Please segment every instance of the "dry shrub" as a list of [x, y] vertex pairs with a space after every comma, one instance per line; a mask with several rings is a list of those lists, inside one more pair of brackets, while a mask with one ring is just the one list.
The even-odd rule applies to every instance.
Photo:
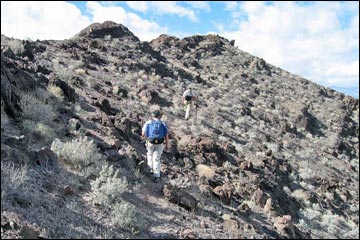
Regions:
[[50, 84], [47, 89], [48, 89], [48, 91], [57, 97], [61, 99], [64, 99], [64, 95], [63, 90], [59, 87], [55, 85], [51, 84]]
[[205, 176], [207, 178], [212, 179], [215, 174], [215, 170], [206, 165], [202, 164], [198, 164], [200, 165], [197, 165], [196, 170], [198, 174], [200, 177]]

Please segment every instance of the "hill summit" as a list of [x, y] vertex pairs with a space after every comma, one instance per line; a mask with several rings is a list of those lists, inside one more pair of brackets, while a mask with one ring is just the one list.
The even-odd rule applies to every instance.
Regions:
[[128, 37], [132, 40], [135, 41], [139, 41], [139, 39], [126, 27], [121, 24], [117, 24], [114, 22], [110, 21], [106, 21], [103, 23], [94, 23], [92, 24], [75, 35], [75, 37], [90, 38], [98, 38], [102, 39], [107, 38], [121, 38]]

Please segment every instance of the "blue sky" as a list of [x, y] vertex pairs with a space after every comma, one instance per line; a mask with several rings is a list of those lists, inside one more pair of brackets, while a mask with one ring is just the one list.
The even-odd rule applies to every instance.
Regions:
[[218, 34], [230, 40], [235, 40], [235, 45], [240, 49], [263, 59], [271, 64], [298, 75], [324, 86], [332, 88], [349, 95], [359, 98], [359, 1], [316, 1], [312, 2], [298, 1], [279, 2], [267, 1], [177, 1], [166, 2], [140, 1], [96, 1], [33, 1], [13, 2], [1, 1], [1, 33], [7, 36], [22, 39], [29, 38], [33, 40], [55, 39], [53, 40], [68, 39], [92, 23], [110, 20], [124, 25], [143, 41], [149, 41], [157, 37], [161, 34], [167, 34], [181, 38], [199, 34], [203, 35], [211, 33]]

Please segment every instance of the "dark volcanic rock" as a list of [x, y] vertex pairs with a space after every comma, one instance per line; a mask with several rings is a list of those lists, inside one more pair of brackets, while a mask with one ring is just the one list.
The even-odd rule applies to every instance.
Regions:
[[133, 41], [139, 41], [139, 39], [126, 27], [120, 24], [116, 24], [115, 22], [110, 21], [106, 21], [103, 23], [94, 23], [92, 24], [88, 27], [79, 32], [76, 36], [77, 37], [94, 38], [100, 38], [104, 39], [106, 36], [110, 36], [112, 38], [119, 38], [128, 37]]

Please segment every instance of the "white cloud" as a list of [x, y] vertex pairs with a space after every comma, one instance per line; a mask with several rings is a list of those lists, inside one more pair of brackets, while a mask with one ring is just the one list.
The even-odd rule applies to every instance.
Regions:
[[125, 10], [121, 7], [113, 6], [102, 6], [100, 3], [92, 1], [88, 1], [86, 4], [87, 10], [93, 17], [92, 18], [93, 22], [97, 22], [101, 23], [105, 21], [113, 21], [115, 22], [124, 24], [127, 20], [127, 14]]
[[146, 12], [150, 7], [150, 2], [146, 1], [126, 1], [127, 5], [131, 8], [138, 11], [142, 12]]
[[168, 31], [168, 29], [150, 21], [141, 18], [133, 13], [126, 12], [123, 8], [114, 5], [113, 2], [106, 2], [103, 5], [98, 2], [89, 1], [85, 4], [92, 17], [88, 17], [81, 14], [80, 10], [73, 4], [65, 2], [45, 2], [47, 1], [35, 2], [31, 1], [27, 2], [7, 2], [1, 1], [1, 33], [9, 37], [24, 39], [29, 38], [33, 40], [42, 40], [46, 39], [61, 40], [70, 38], [94, 22], [102, 22], [110, 20], [124, 25], [138, 37], [143, 41], [149, 41]]
[[54, 1], [50, 2], [46, 1], [17, 1], [15, 2], [1, 1], [1, 33], [7, 36], [22, 39], [29, 38], [35, 40], [40, 39], [38, 40], [50, 39], [57, 40], [69, 38], [75, 35], [82, 29], [88, 26], [91, 22], [87, 17], [83, 16], [78, 8], [72, 4], [65, 2], [60, 2]]
[[[359, 4], [355, 2], [351, 4], [345, 3], [317, 2], [311, 5], [300, 6], [295, 2], [276, 2], [272, 5], [267, 5], [263, 2], [244, 2], [240, 8], [231, 8], [236, 9], [232, 16], [237, 18], [240, 10], [242, 15], [247, 14], [247, 20], [241, 22], [236, 31], [223, 31], [218, 34], [230, 39], [235, 39], [235, 43], [239, 48], [263, 59], [272, 64], [326, 86], [339, 86], [343, 87], [358, 86], [359, 74]], [[339, 16], [346, 12], [352, 16], [347, 27], [342, 26], [344, 19]]]
[[243, 9], [244, 11], [253, 15], [258, 15], [262, 13], [265, 9], [266, 7], [264, 3], [263, 2], [253, 1], [245, 1], [243, 5]]
[[338, 78], [338, 79], [342, 78], [346, 79], [350, 79], [359, 75], [359, 61], [354, 61], [349, 64], [329, 64], [329, 68], [327, 68], [325, 72], [324, 71], [325, 76], [329, 77]]
[[196, 9], [198, 9], [208, 12], [210, 11], [210, 7], [208, 2], [204, 1], [187, 1], [185, 2], [193, 8]]
[[[155, 13], [156, 14], [163, 15], [167, 14], [172, 15], [177, 15], [181, 17], [186, 17], [190, 20], [194, 22], [198, 20], [195, 13], [192, 9], [185, 8], [179, 5], [178, 5], [176, 1], [150, 1], [146, 2], [142, 1], [128, 1], [126, 2], [129, 7], [142, 12], [151, 11]], [[205, 7], [207, 5], [201, 4]]]
[[238, 6], [238, 3], [235, 1], [228, 1], [224, 2], [225, 4], [225, 10], [232, 11], [236, 10]]
[[96, 22], [113, 21], [121, 24], [125, 26], [138, 37], [142, 41], [149, 41], [159, 36], [159, 35], [168, 31], [167, 28], [159, 26], [157, 23], [146, 20], [141, 18], [137, 15], [133, 13], [126, 12], [122, 7], [118, 6], [103, 6], [97, 2], [87, 2], [86, 7], [93, 17], [93, 21]]

